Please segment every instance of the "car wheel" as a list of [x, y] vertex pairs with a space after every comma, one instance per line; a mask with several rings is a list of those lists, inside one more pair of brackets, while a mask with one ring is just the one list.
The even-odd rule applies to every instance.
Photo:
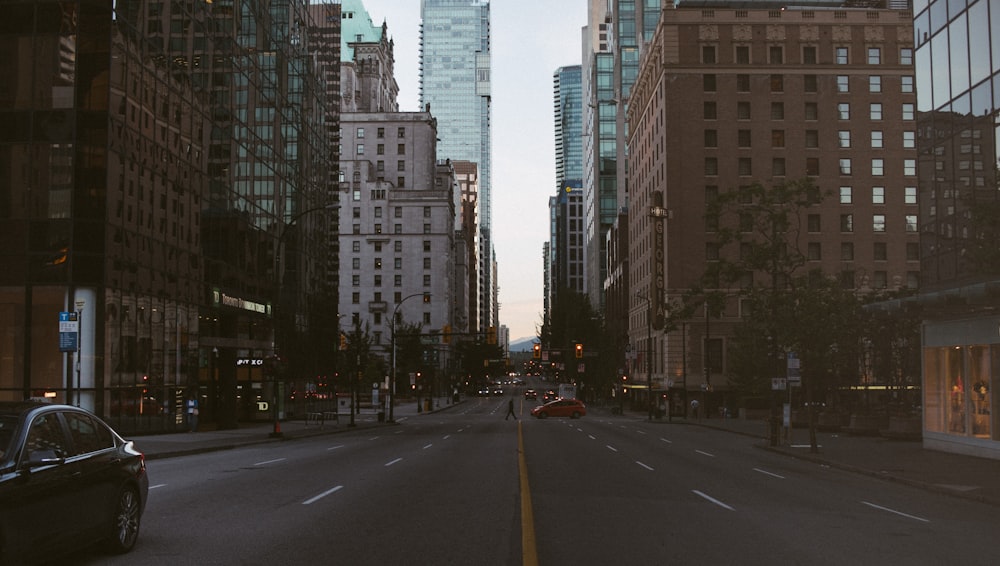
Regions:
[[122, 489], [118, 496], [113, 517], [113, 522], [111, 526], [111, 532], [106, 542], [106, 547], [109, 552], [116, 554], [128, 553], [134, 546], [138, 538], [141, 514], [139, 495], [134, 487], [127, 487]]
[[537, 416], [538, 416], [539, 419], [544, 419], [548, 417], [548, 415], [546, 412], [542, 411], [543, 412], [539, 412]]
[[581, 417], [580, 413], [576, 411], [574, 411], [571, 416], [572, 419], [577, 419]]

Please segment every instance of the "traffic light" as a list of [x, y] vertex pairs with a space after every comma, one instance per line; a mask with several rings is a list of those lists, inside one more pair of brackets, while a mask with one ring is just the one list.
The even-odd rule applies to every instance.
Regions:
[[347, 335], [344, 333], [340, 333], [339, 342], [339, 349], [342, 351], [346, 351], [348, 348], [347, 339]]
[[540, 359], [541, 357], [541, 347], [540, 343], [536, 343], [534, 344], [533, 345], [533, 359]]
[[581, 343], [576, 343], [575, 348], [575, 357], [578, 358], [583, 358], [583, 344]]

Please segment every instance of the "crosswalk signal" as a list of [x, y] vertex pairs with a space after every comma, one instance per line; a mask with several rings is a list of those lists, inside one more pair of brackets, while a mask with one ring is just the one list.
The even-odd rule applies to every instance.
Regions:
[[583, 344], [581, 343], [576, 343], [575, 348], [575, 357], [578, 358], [583, 358]]
[[533, 359], [540, 359], [541, 357], [541, 347], [540, 343], [536, 343], [534, 344], [533, 345]]

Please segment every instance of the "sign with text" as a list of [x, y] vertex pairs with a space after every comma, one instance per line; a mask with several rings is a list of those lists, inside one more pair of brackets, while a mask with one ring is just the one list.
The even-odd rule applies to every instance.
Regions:
[[79, 312], [59, 312], [59, 342], [60, 352], [72, 352], [76, 351], [78, 347], [79, 331]]

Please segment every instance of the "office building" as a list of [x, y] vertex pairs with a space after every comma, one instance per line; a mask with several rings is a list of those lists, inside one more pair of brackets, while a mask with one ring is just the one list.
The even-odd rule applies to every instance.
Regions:
[[490, 5], [489, 0], [421, 0], [420, 97], [422, 109], [431, 113], [438, 122], [437, 158], [474, 162], [478, 169], [479, 236], [478, 241], [478, 294], [477, 316], [480, 332], [497, 325], [498, 307], [495, 256], [491, 233], [492, 204], [491, 91], [491, 60]]
[[655, 390], [681, 386], [693, 391], [719, 391], [727, 387], [726, 341], [742, 310], [734, 289], [720, 313], [705, 314], [703, 305], [680, 329], [664, 328], [662, 314], [670, 301], [681, 300], [720, 255], [741, 252], [720, 248], [717, 226], [706, 212], [717, 196], [758, 182], [768, 187], [807, 178], [828, 195], [817, 205], [809, 206], [795, 224], [796, 247], [804, 256], [803, 272], [820, 272], [861, 294], [915, 290], [919, 285], [916, 123], [912, 31], [907, 10], [834, 8], [759, 3], [752, 9], [701, 1], [694, 7], [665, 7], [660, 24], [642, 57], [639, 74], [632, 87], [628, 107], [629, 258], [629, 339], [652, 358], [652, 364], [635, 364], [630, 375], [648, 376]]

